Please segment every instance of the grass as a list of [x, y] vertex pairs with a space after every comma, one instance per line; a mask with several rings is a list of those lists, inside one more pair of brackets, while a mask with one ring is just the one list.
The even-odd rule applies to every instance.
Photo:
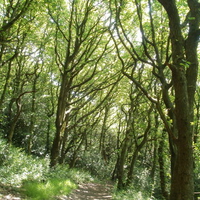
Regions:
[[138, 191], [134, 189], [136, 188], [130, 187], [124, 190], [119, 190], [115, 189], [113, 196], [113, 200], [131, 200], [135, 199], [140, 200], [155, 200], [155, 198], [151, 197], [149, 197], [149, 194], [145, 195], [144, 192]]
[[114, 194], [113, 200], [133, 200], [133, 198], [139, 200], [153, 200], [154, 198], [145, 197], [142, 193], [143, 192], [135, 192], [133, 191], [129, 193], [125, 193], [125, 191], [123, 192], [118, 192]]
[[52, 169], [49, 168], [49, 158], [43, 158], [43, 159], [30, 156], [27, 155], [22, 149], [7, 145], [7, 144], [4, 140], [0, 138], [0, 183], [1, 183], [0, 187], [3, 191], [0, 190], [0, 196], [8, 191], [6, 188], [9, 188], [9, 193], [16, 193], [16, 187], [17, 189], [17, 193], [20, 192], [22, 197], [27, 196], [26, 200], [27, 199], [34, 200], [50, 200], [59, 195], [66, 195], [70, 193], [72, 189], [75, 189], [77, 184], [75, 183], [92, 182], [97, 181], [89, 173], [81, 170], [73, 169], [69, 169], [67, 165], [58, 165], [56, 168]]
[[77, 185], [70, 180], [68, 179], [61, 179], [53, 178], [46, 181], [47, 182], [29, 181], [25, 182], [23, 185], [24, 192], [28, 198], [28, 199], [35, 200], [46, 200], [55, 199], [55, 196], [66, 195], [70, 193], [72, 189], [75, 189]]
[[29, 179], [24, 181], [21, 188], [22, 188], [23, 193], [27, 196], [27, 199], [34, 200], [54, 200], [56, 196], [67, 195], [74, 189], [77, 187], [77, 183], [89, 182], [93, 182], [97, 180], [91, 176], [88, 172], [82, 171], [75, 169], [70, 169], [65, 165], [58, 165], [55, 169], [51, 169], [47, 172], [43, 174], [43, 180], [39, 181], [37, 180], [33, 180]]
[[[6, 144], [7, 143], [0, 138], [0, 199], [2, 194], [10, 193], [17, 194], [20, 192], [23, 199], [38, 200], [53, 200], [56, 196], [65, 195], [69, 194], [72, 190], [76, 188], [78, 183], [93, 182], [99, 182], [99, 180], [86, 171], [78, 169], [69, 169], [67, 165], [59, 165], [51, 170], [49, 167], [49, 158], [43, 158], [43, 159], [30, 156], [24, 153], [22, 149], [13, 147]], [[136, 188], [130, 188], [123, 191], [117, 191], [117, 188], [113, 193], [113, 199], [118, 200], [130, 200], [134, 199], [143, 200], [152, 200], [152, 198], [148, 198], [144, 193], [136, 191]]]
[[19, 187], [24, 180], [42, 180], [43, 178], [44, 173], [49, 170], [49, 163], [48, 159], [42, 159], [26, 155], [24, 151], [22, 149], [7, 145], [5, 141], [1, 139], [0, 140], [0, 182], [5, 185], [11, 185], [17, 187]]
[[64, 177], [69, 179], [75, 182], [76, 183], [93, 182], [98, 182], [97, 178], [96, 178], [89, 173], [89, 172], [79, 169], [73, 168], [69, 169], [66, 165], [59, 165], [55, 168], [50, 170], [50, 172], [46, 174], [45, 178], [51, 178], [56, 177], [60, 179], [62, 179]]
[[7, 144], [4, 140], [0, 138], [0, 200], [4, 195], [11, 194], [22, 197], [20, 199], [35, 200], [54, 200], [57, 196], [68, 195], [72, 190], [76, 188], [78, 183], [93, 182], [99, 182], [99, 180], [93, 176], [88, 172], [84, 170], [76, 169], [71, 169], [66, 165], [59, 165], [54, 168], [50, 169], [49, 166], [49, 158], [40, 158], [31, 156], [26, 154], [22, 149], [11, 146]]

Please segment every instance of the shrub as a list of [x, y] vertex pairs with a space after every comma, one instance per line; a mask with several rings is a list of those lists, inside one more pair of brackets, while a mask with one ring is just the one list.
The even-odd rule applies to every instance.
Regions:
[[29, 179], [34, 180], [42, 180], [44, 172], [48, 171], [49, 169], [49, 163], [48, 159], [44, 159], [34, 158], [31, 156], [27, 156], [22, 150], [22, 149], [9, 146], [1, 139], [0, 140], [0, 153], [1, 151], [0, 157], [1, 161], [2, 161], [0, 165], [0, 182], [3, 184], [8, 185], [17, 186], [21, 185], [22, 181], [25, 180]]
[[96, 181], [95, 180], [95, 178], [90, 175], [89, 172], [83, 170], [79, 170], [75, 168], [71, 169], [66, 165], [59, 165], [52, 169], [51, 169], [49, 173], [46, 173], [45, 178], [46, 179], [52, 178], [54, 177], [62, 179], [64, 177], [72, 180], [77, 183], [90, 182]]
[[140, 200], [154, 200], [154, 198], [153, 197], [149, 197], [147, 193], [146, 195], [145, 193], [140, 191], [136, 191], [135, 188], [131, 187], [130, 187], [125, 190], [117, 190], [114, 192], [113, 199], [116, 200], [131, 200], [135, 199]]
[[112, 172], [115, 164], [115, 162], [111, 161], [107, 163], [102, 159], [102, 157], [97, 149], [91, 149], [93, 150], [82, 152], [80, 153], [79, 158], [76, 165], [78, 168], [85, 169], [85, 170], [90, 172], [92, 175], [96, 176], [100, 179], [110, 179], [111, 177]]

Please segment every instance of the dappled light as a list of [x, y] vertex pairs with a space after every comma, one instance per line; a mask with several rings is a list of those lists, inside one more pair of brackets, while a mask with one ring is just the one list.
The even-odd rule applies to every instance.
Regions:
[[49, 200], [53, 199], [62, 200], [68, 199], [159, 200], [197, 200], [200, 196], [200, 165], [199, 161], [200, 151], [199, 138], [200, 116], [199, 62], [200, 54], [199, 42], [200, 32], [200, 4], [198, 0], [131, 0], [0, 0], [0, 199]]

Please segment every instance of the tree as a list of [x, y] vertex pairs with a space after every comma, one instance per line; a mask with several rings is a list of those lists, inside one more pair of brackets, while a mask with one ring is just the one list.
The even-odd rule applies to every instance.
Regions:
[[[79, 101], [84, 98], [88, 104], [87, 97], [95, 93], [98, 88], [96, 84], [92, 85], [95, 76], [100, 76], [102, 69], [98, 67], [100, 61], [106, 52], [110, 49], [109, 45], [109, 39], [106, 39], [106, 30], [103, 26], [103, 22], [102, 20], [103, 16], [98, 7], [91, 0], [83, 1], [78, 1], [74, 0], [69, 2], [68, 8], [61, 0], [57, 6], [64, 14], [59, 17], [58, 11], [54, 16], [55, 9], [51, 7], [55, 4], [49, 5], [49, 14], [55, 25], [56, 30], [55, 45], [55, 52], [57, 65], [61, 73], [61, 85], [59, 93], [56, 120], [56, 131], [51, 152], [51, 166], [56, 165], [58, 161], [61, 147], [65, 149], [65, 139], [68, 133], [66, 131], [69, 124], [70, 113], [74, 103]], [[63, 18], [65, 14], [66, 18]]]
[[[0, 22], [1, 22], [0, 29], [0, 61], [1, 65], [0, 67], [1, 73], [5, 73], [7, 75], [2, 77], [2, 80], [6, 79], [5, 80], [3, 86], [1, 95], [0, 100], [0, 110], [6, 97], [6, 92], [8, 87], [11, 74], [12, 64], [13, 60], [17, 57], [19, 52], [18, 51], [25, 37], [25, 31], [21, 31], [22, 27], [24, 23], [23, 17], [27, 12], [30, 6], [31, 6], [32, 0], [26, 0], [24, 1], [18, 1], [16, 2], [10, 1], [2, 3], [1, 11], [3, 14], [1, 15]], [[28, 21], [32, 19], [27, 19]]]
[[[135, 6], [128, 2], [115, 0], [110, 6], [112, 16], [115, 21], [115, 26], [111, 26], [111, 30], [116, 46], [119, 58], [122, 64], [123, 72], [130, 80], [134, 82], [138, 89], [142, 91], [147, 98], [156, 105], [158, 111], [164, 123], [170, 139], [171, 157], [171, 171], [172, 175], [171, 180], [171, 191], [170, 200], [187, 199], [193, 199], [193, 152], [192, 148], [193, 136], [193, 132], [191, 122], [193, 122], [193, 112], [194, 96], [196, 85], [198, 67], [197, 48], [199, 33], [199, 3], [196, 1], [187, 1], [187, 4], [181, 6], [188, 17], [181, 26], [181, 17], [178, 11], [180, 4], [173, 0], [169, 1], [159, 0], [160, 3], [167, 12], [167, 17], [162, 11], [162, 7], [160, 7], [161, 11], [158, 11], [159, 4], [155, 1], [148, 1], [148, 4], [142, 1], [135, 1]], [[160, 94], [156, 92], [154, 97], [149, 93], [140, 80], [135, 79], [134, 74], [128, 71], [133, 65], [135, 68], [135, 73], [138, 66], [138, 61], [143, 63], [147, 66], [152, 66], [152, 72], [159, 81], [161, 85], [162, 99], [168, 112], [168, 117], [164, 113], [161, 104]], [[129, 20], [137, 17], [137, 21], [142, 39], [138, 44], [132, 40], [134, 36], [127, 23], [127, 19]], [[161, 43], [160, 38], [164, 33], [162, 30], [161, 36], [156, 33], [156, 28], [158, 29], [166, 19], [169, 21], [169, 40], [164, 39]], [[133, 60], [128, 63], [121, 54], [121, 47], [117, 41], [116, 33], [125, 50]], [[131, 15], [130, 8], [135, 9], [137, 15]], [[182, 26], [186, 24], [189, 27], [186, 31]], [[171, 77], [166, 73], [171, 71]], [[175, 99], [174, 104], [172, 98], [173, 94]], [[173, 93], [170, 92], [169, 88], [172, 88]], [[170, 117], [171, 123], [166, 119]], [[146, 9], [150, 12], [145, 13]], [[163, 44], [164, 41], [167, 43]]]
[[[199, 95], [196, 91], [198, 66], [197, 50], [199, 35], [199, 4], [197, 0], [178, 1], [172, 0], [132, 0], [112, 0], [108, 1], [98, 0], [52, 0], [47, 1], [19, 0], [2, 1], [0, 8], [0, 65], [0, 130], [3, 136], [7, 136], [9, 143], [25, 148], [29, 154], [44, 155], [50, 153], [51, 167], [57, 164], [68, 163], [70, 167], [81, 166], [94, 172], [102, 165], [105, 171], [113, 175], [113, 179], [118, 181], [118, 189], [143, 181], [140, 175], [144, 171], [145, 182], [153, 181], [151, 186], [142, 184], [157, 196], [172, 200], [193, 199], [193, 144], [195, 148], [195, 155], [198, 155]], [[196, 161], [194, 171], [198, 171], [199, 166]], [[171, 179], [171, 190], [169, 195], [169, 179]], [[171, 162], [171, 172], [168, 168], [169, 162]], [[154, 188], [154, 184], [162, 187]], [[197, 173], [195, 181], [199, 178]]]
[[164, 1], [160, 0], [159, 2], [163, 5], [168, 15], [169, 20], [170, 36], [172, 48], [172, 62], [170, 66], [172, 73], [173, 84], [175, 91], [175, 116], [176, 120], [177, 132], [176, 138], [174, 142], [177, 149], [176, 153], [175, 162], [172, 170], [172, 174], [171, 193], [170, 199], [193, 199], [194, 184], [193, 175], [193, 149], [192, 145], [193, 141], [193, 128], [191, 124], [194, 119], [194, 113], [193, 109], [194, 105], [194, 93], [195, 95], [197, 77], [198, 67], [197, 49], [199, 34], [200, 34], [199, 27], [199, 19], [200, 21], [199, 12], [199, 5], [198, 1], [187, 1], [187, 4], [189, 11], [190, 18], [186, 19], [189, 27], [186, 37], [188, 38], [184, 39], [184, 33], [181, 27], [180, 21], [180, 17], [178, 11], [178, 7], [175, 1]]

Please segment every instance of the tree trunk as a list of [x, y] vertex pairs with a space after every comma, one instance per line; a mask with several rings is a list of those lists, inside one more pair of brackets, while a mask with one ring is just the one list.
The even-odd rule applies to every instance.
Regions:
[[60, 137], [61, 139], [60, 135], [61, 133], [59, 127], [56, 127], [56, 131], [55, 136], [53, 142], [52, 148], [51, 149], [50, 166], [53, 167], [58, 163], [59, 156], [60, 146]]
[[8, 65], [8, 71], [7, 71], [5, 83], [3, 87], [3, 91], [0, 98], [0, 108], [1, 110], [5, 99], [6, 93], [9, 83], [11, 71], [11, 67], [12, 63], [11, 60]]
[[184, 41], [180, 24], [180, 19], [178, 11], [175, 0], [159, 0], [165, 9], [168, 15], [169, 19], [170, 36], [172, 48], [172, 64], [168, 64], [172, 72], [173, 85], [175, 90], [175, 113], [177, 133], [176, 139], [174, 139], [174, 144], [177, 150], [172, 168], [171, 189], [170, 200], [192, 200], [193, 198], [194, 187], [193, 172], [193, 150], [192, 146], [193, 140], [193, 132], [191, 124], [193, 120], [193, 111], [194, 97], [196, 86], [197, 74], [198, 70], [197, 47], [197, 43], [199, 35], [199, 23], [200, 19], [199, 14], [199, 4], [197, 0], [189, 0], [187, 1], [190, 12], [190, 16], [193, 20], [188, 20], [189, 28], [188, 37], [186, 41]]
[[183, 71], [179, 69], [175, 69], [173, 73], [174, 86], [175, 90], [175, 112], [177, 125], [178, 137], [176, 141], [177, 152], [174, 167], [172, 170], [171, 193], [170, 200], [193, 200], [193, 184], [194, 186], [193, 179], [193, 152], [192, 145], [193, 137], [191, 129], [189, 107], [188, 95], [187, 90], [187, 83], [185, 75]]
[[[61, 144], [61, 147], [60, 152], [61, 150], [60, 154], [59, 163], [62, 164], [63, 164], [65, 160], [66, 154], [68, 151], [68, 149], [67, 151], [68, 147], [67, 148], [66, 150], [66, 145], [70, 130], [67, 128], [65, 128], [63, 136], [61, 142], [60, 140]], [[69, 119], [69, 113], [67, 113], [65, 118], [66, 124], [65, 122], [65, 127], [69, 126], [68, 125]], [[70, 147], [69, 148], [70, 150]]]
[[166, 187], [166, 183], [165, 170], [165, 165], [163, 156], [164, 154], [164, 135], [163, 135], [160, 142], [159, 141], [158, 154], [158, 161], [159, 165], [160, 179], [161, 190], [163, 197], [167, 200], [169, 199], [169, 195]]
[[138, 147], [134, 147], [137, 149], [135, 149], [133, 154], [132, 157], [129, 172], [128, 170], [127, 181], [126, 185], [128, 185], [126, 186], [130, 185], [133, 180], [134, 175], [133, 171], [134, 173], [134, 168], [137, 160], [139, 151], [140, 149]]
[[99, 149], [101, 153], [103, 160], [104, 158], [105, 163], [107, 163], [107, 158], [106, 154], [105, 141], [106, 133], [107, 129], [106, 125], [108, 116], [109, 108], [108, 106], [105, 106], [105, 112], [102, 126], [100, 136]]
[[127, 156], [127, 151], [129, 146], [130, 140], [131, 136], [130, 138], [129, 132], [127, 129], [126, 134], [123, 144], [121, 148], [120, 157], [119, 155], [119, 160], [117, 168], [117, 172], [118, 186], [117, 184], [118, 189], [122, 189], [124, 186], [124, 180], [123, 182], [124, 174], [124, 166]]
[[70, 169], [71, 168], [75, 167], [76, 162], [78, 158], [77, 156], [79, 151], [80, 151], [81, 148], [84, 141], [83, 138], [82, 138], [78, 145], [78, 147], [74, 149], [74, 150], [71, 162], [69, 164]]
[[62, 135], [63, 135], [66, 128], [66, 112], [68, 107], [67, 104], [68, 88], [67, 73], [64, 73], [62, 76], [60, 93], [59, 94], [57, 110], [56, 117], [56, 121], [55, 123], [56, 127], [56, 131], [51, 150], [50, 165], [51, 167], [55, 166], [58, 162], [59, 158], [60, 147], [61, 139]]
[[10, 123], [10, 127], [7, 138], [8, 138], [8, 143], [11, 144], [12, 144], [13, 140], [13, 139], [15, 128], [21, 113], [21, 109], [20, 96], [15, 100], [14, 98], [16, 104], [17, 110], [16, 108], [16, 113], [13, 117], [13, 120], [12, 117], [12, 113], [11, 109], [13, 104], [13, 100], [11, 100], [10, 107], [10, 119], [11, 117], [10, 121], [11, 119]]
[[153, 107], [151, 107], [148, 113], [148, 124], [145, 130], [142, 141], [141, 140], [140, 144], [137, 144], [137, 141], [135, 141], [135, 148], [132, 158], [130, 168], [128, 172], [127, 186], [128, 185], [129, 185], [133, 179], [134, 169], [136, 161], [138, 157], [138, 154], [145, 144], [146, 144], [148, 136], [151, 126], [150, 118], [150, 114], [152, 109], [151, 108]]
[[[35, 92], [32, 93], [31, 106], [31, 115], [30, 120], [29, 135], [27, 147], [27, 150], [28, 154], [31, 154], [33, 142], [34, 131], [35, 117], [36, 107], [35, 102], [36, 96]], [[32, 88], [32, 91], [36, 91], [37, 78], [40, 77], [36, 75], [36, 69], [35, 71], [35, 75]]]
[[50, 135], [51, 125], [50, 116], [48, 119], [47, 130], [46, 139], [46, 143], [45, 150], [46, 154], [49, 154], [50, 152]]

